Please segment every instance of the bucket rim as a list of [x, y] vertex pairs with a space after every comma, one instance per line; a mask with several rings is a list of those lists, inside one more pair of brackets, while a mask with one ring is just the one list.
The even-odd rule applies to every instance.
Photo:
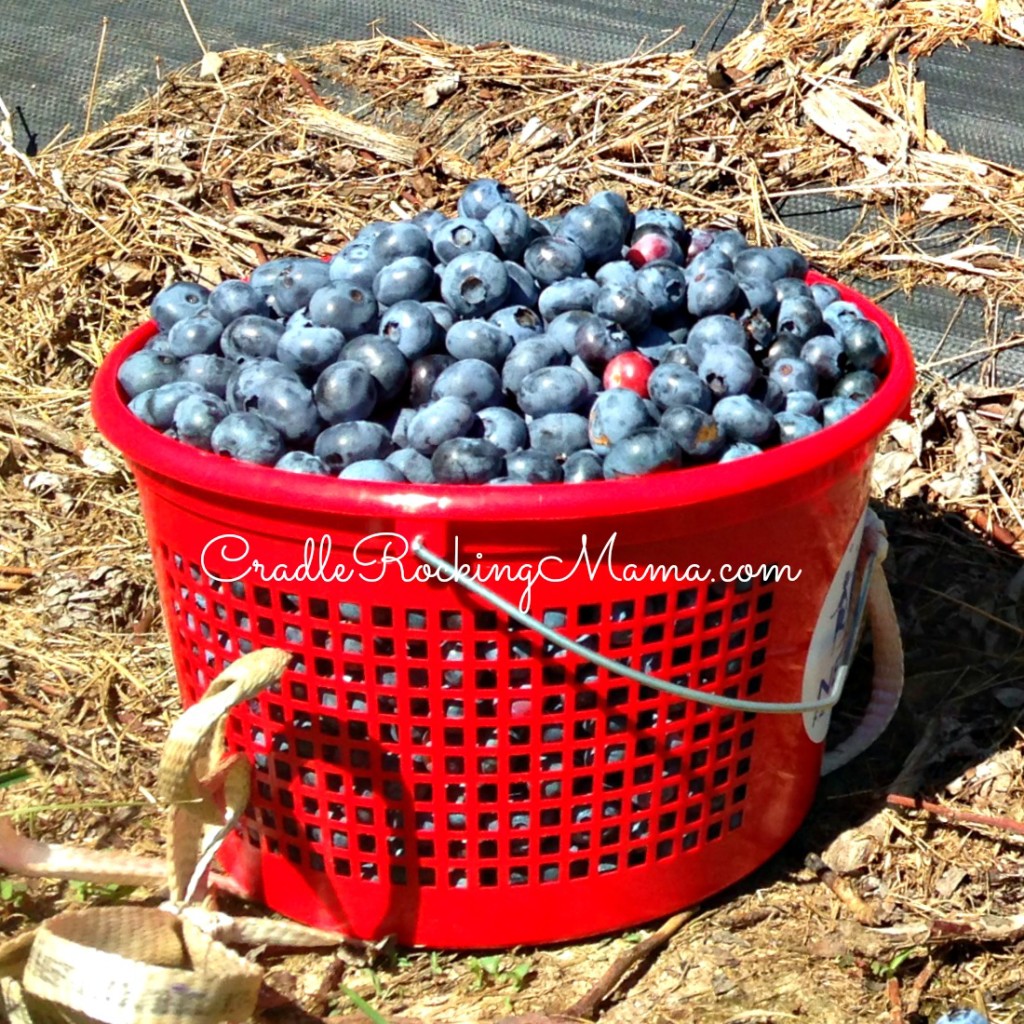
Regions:
[[606, 518], [703, 504], [788, 483], [828, 468], [846, 455], [876, 442], [890, 422], [908, 415], [915, 381], [913, 355], [905, 335], [879, 306], [852, 288], [812, 270], [806, 274], [806, 283], [829, 283], [880, 327], [890, 350], [888, 369], [879, 389], [862, 407], [836, 424], [803, 439], [730, 463], [687, 467], [624, 480], [500, 487], [472, 484], [406, 484], [330, 479], [239, 462], [188, 446], [141, 422], [130, 412], [116, 373], [126, 358], [143, 347], [158, 329], [152, 320], [131, 331], [106, 355], [91, 388], [91, 412], [101, 435], [123, 455], [133, 470], [141, 468], [193, 491], [202, 490], [234, 502], [350, 516], [407, 516], [485, 521], [540, 519]]

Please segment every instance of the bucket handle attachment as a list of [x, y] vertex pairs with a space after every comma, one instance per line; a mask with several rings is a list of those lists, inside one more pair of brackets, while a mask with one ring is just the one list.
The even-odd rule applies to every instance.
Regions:
[[[824, 756], [822, 775], [833, 771], [866, 750], [889, 724], [900, 699], [903, 681], [903, 655], [898, 625], [881, 564], [887, 549], [883, 525], [869, 510], [865, 533], [867, 560], [850, 635], [859, 636], [866, 610], [871, 623], [875, 647], [875, 669], [871, 700], [860, 724], [840, 746]], [[416, 557], [436, 570], [444, 570], [449, 578], [525, 627], [531, 629], [548, 641], [612, 673], [658, 690], [711, 706], [737, 711], [772, 714], [806, 713], [832, 709], [841, 699], [856, 643], [850, 645], [850, 653], [838, 670], [835, 686], [827, 697], [814, 700], [790, 702], [755, 701], [706, 692], [666, 681], [620, 663], [565, 637], [476, 580], [471, 575], [425, 547], [421, 536], [416, 536], [409, 545]]]

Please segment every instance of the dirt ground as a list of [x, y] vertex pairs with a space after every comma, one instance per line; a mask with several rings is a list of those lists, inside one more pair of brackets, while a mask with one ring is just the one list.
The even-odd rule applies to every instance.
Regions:
[[[243, 273], [264, 255], [332, 251], [364, 220], [451, 201], [470, 171], [536, 184], [528, 193], [538, 215], [565, 206], [576, 188], [629, 186], [636, 200], [654, 195], [689, 206], [688, 215], [710, 221], [731, 205], [745, 231], [778, 238], [767, 193], [752, 194], [719, 151], [686, 186], [665, 180], [661, 145], [631, 106], [655, 75], [693, 87], [690, 108], [707, 92], [707, 70], [682, 56], [593, 72], [535, 56], [380, 40], [374, 47], [303, 55], [290, 64], [252, 53], [229, 55], [216, 84], [192, 71], [169, 77], [146, 105], [85, 141], [28, 164], [6, 151], [0, 157], [7, 200], [0, 217], [0, 276], [13, 283], [0, 297], [0, 768], [28, 776], [0, 790], [0, 812], [14, 814], [20, 830], [47, 841], [159, 854], [163, 818], [151, 798], [160, 748], [180, 708], [134, 481], [88, 416], [88, 386], [106, 350], [144, 317], [147, 302], [164, 281], [186, 272], [208, 281]], [[890, 533], [886, 566], [906, 650], [906, 690], [896, 721], [871, 751], [824, 781], [805, 825], [784, 850], [743, 882], [696, 909], [659, 952], [632, 967], [589, 1015], [601, 1021], [716, 1024], [865, 1021], [923, 1024], [953, 1005], [983, 1007], [995, 1024], [1024, 1021], [1024, 908], [1024, 737], [1017, 725], [1024, 702], [1024, 522], [1020, 514], [1022, 391], [949, 383], [923, 363], [911, 423], [895, 425], [879, 445], [872, 501]], [[267, 975], [260, 1021], [493, 1022], [514, 1014], [538, 1023], [590, 994], [610, 966], [662, 923], [590, 942], [472, 954], [385, 948], [363, 965], [329, 954], [261, 955]], [[798, 118], [788, 86], [773, 91], [773, 63], [757, 81], [758, 101], [704, 130], [774, 154], [785, 128], [805, 151], [770, 173], [812, 188], [865, 172], [861, 155]], [[0, 938], [16, 936], [64, 908], [115, 902], [156, 903], [155, 894], [0, 875]], [[589, 139], [611, 138], [600, 165], [578, 160], [580, 146], [562, 122], [588, 81], [600, 95], [624, 89], [615, 116]], [[957, 215], [976, 216], [980, 226], [1024, 203], [1024, 174], [993, 168], [1002, 185], [983, 197], [972, 180], [943, 178]], [[854, 234], [840, 252], [823, 249], [819, 240], [792, 238], [835, 276], [854, 263], [890, 288], [892, 263], [870, 263], [882, 243]], [[988, 289], [994, 302], [1020, 298], [1020, 255], [995, 272], [984, 262], [955, 269], [964, 293]], [[544, 117], [555, 136], [519, 146], [483, 128], [478, 103], [487, 101], [490, 124], [509, 117], [517, 130], [556, 100], [566, 107]], [[833, 725], [832, 743], [855, 719], [871, 673], [867, 643]], [[323, 94], [350, 110], [374, 111], [377, 137], [323, 114]], [[891, 246], [909, 245], [910, 213], [931, 227], [937, 214], [907, 200]], [[951, 268], [921, 260], [914, 280], [950, 280]], [[426, 102], [429, 121], [418, 133], [408, 120], [412, 95]], [[806, 864], [816, 854], [840, 876], [831, 886]], [[920, 797], [947, 810], [896, 807], [891, 796]], [[462, 82], [479, 90], [461, 106], [444, 102]], [[830, 44], [841, 54], [854, 33], [844, 21]], [[222, 170], [204, 177], [195, 166], [213, 153]], [[892, 172], [902, 179], [935, 171], [906, 163]], [[878, 12], [868, 26], [881, 38], [892, 28]], [[913, 23], [915, 46], [938, 27]], [[623, 142], [622, 116], [636, 135]], [[425, 80], [441, 95], [422, 97]]]

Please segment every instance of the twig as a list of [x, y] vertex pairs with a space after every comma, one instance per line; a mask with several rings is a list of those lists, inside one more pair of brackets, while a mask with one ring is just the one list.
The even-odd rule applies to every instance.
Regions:
[[1024, 835], [1024, 823], [1004, 817], [984, 815], [915, 798], [890, 793], [887, 798], [887, 803], [895, 807], [918, 810], [944, 817], [950, 820], [999, 828], [1012, 833]]
[[995, 521], [993, 515], [984, 513], [980, 510], [969, 510], [964, 513], [965, 517], [973, 525], [986, 534], [996, 543], [1012, 551], [1017, 552], [1022, 539]]
[[325, 109], [328, 105], [315, 89], [306, 75], [290, 60], [282, 55], [281, 62], [290, 75], [310, 100], [316, 105]]
[[86, 108], [83, 135], [88, 135], [95, 104], [96, 95], [98, 88], [109, 23], [109, 18], [105, 16], [102, 18], [101, 31]]
[[71, 434], [34, 417], [10, 409], [0, 408], [0, 429], [18, 434], [25, 434], [77, 457], [81, 452], [83, 445], [74, 439]]
[[864, 925], [874, 926], [879, 923], [876, 911], [865, 902], [847, 881], [839, 876], [816, 853], [809, 853], [805, 860], [805, 866], [817, 876], [852, 914], [857, 922]]
[[890, 977], [887, 982], [887, 995], [889, 1003], [890, 1020], [895, 1024], [905, 1024], [905, 1019], [900, 989], [899, 979], [896, 977]]
[[906, 993], [903, 1001], [904, 1013], [908, 1016], [912, 1017], [917, 1014], [924, 991], [934, 975], [937, 969], [934, 961], [929, 960], [922, 969]]
[[[221, 181], [221, 189], [227, 206], [233, 214], [238, 212], [238, 204], [231, 180], [226, 178]], [[253, 240], [250, 245], [257, 258], [261, 264], [269, 261], [268, 255], [260, 242]]]
[[563, 1012], [564, 1017], [596, 1020], [601, 1003], [607, 998], [631, 968], [644, 962], [649, 956], [658, 951], [678, 932], [681, 927], [695, 916], [695, 911], [685, 911], [669, 919], [654, 933], [634, 946], [615, 961], [586, 995]]

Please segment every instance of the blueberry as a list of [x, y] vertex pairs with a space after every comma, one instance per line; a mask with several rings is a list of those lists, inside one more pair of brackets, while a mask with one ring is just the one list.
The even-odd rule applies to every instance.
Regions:
[[409, 407], [403, 407], [398, 409], [391, 409], [383, 420], [384, 425], [388, 427], [393, 443], [400, 448], [405, 448], [408, 444], [408, 428], [412, 419], [419, 410]]
[[603, 383], [602, 378], [592, 371], [582, 359], [578, 356], [573, 356], [568, 365], [579, 374], [584, 379], [588, 395], [591, 399], [603, 390]]
[[515, 342], [544, 333], [544, 324], [537, 312], [526, 306], [512, 305], [503, 307], [489, 316], [489, 322], [501, 329]]
[[220, 343], [224, 356], [237, 362], [257, 357], [267, 357], [272, 358], [276, 356], [279, 340], [285, 332], [285, 326], [278, 321], [265, 316], [247, 315], [239, 318], [227, 326], [220, 337]]
[[386, 461], [396, 467], [410, 483], [427, 484], [436, 482], [430, 460], [427, 456], [411, 448], [405, 448], [394, 452], [387, 456]]
[[588, 204], [571, 208], [563, 217], [557, 228], [556, 236], [570, 240], [578, 247], [587, 263], [600, 265], [618, 258], [625, 240], [625, 225], [622, 218], [613, 212], [598, 206]]
[[584, 450], [572, 452], [563, 462], [563, 479], [565, 483], [579, 483], [595, 481], [604, 479], [602, 457], [595, 452]]
[[321, 417], [329, 424], [364, 420], [372, 414], [378, 400], [378, 387], [372, 375], [365, 365], [354, 360], [339, 360], [324, 369], [317, 379], [313, 392], [316, 407]]
[[705, 411], [710, 411], [713, 397], [710, 389], [697, 372], [677, 363], [663, 363], [655, 368], [648, 380], [648, 390], [650, 397], [661, 410], [681, 405], [695, 406]]
[[737, 279], [743, 275], [735, 271], [732, 262], [724, 252], [710, 248], [700, 253], [686, 264], [684, 272], [688, 285], [697, 278], [713, 270], [733, 273]]
[[177, 321], [197, 314], [206, 307], [210, 293], [208, 289], [198, 284], [187, 282], [178, 282], [161, 290], [153, 300], [150, 306], [150, 313], [162, 331], [168, 331]]
[[644, 209], [636, 212], [634, 219], [634, 229], [638, 230], [647, 226], [653, 227], [669, 235], [676, 240], [682, 248], [688, 246], [690, 236], [680, 215], [672, 211], [661, 209]]
[[696, 371], [699, 365], [688, 345], [684, 343], [682, 344], [673, 344], [667, 348], [662, 352], [660, 362], [663, 364], [675, 364], [686, 367], [692, 370]]
[[774, 320], [777, 315], [780, 300], [773, 282], [763, 278], [738, 277], [737, 280], [749, 310], [757, 310], [770, 320]]
[[666, 261], [655, 261], [645, 265], [635, 273], [635, 287], [650, 305], [653, 317], [661, 317], [685, 308], [687, 304], [687, 284], [685, 274], [682, 268], [676, 264]]
[[681, 451], [669, 433], [658, 426], [637, 431], [613, 445], [604, 458], [603, 469], [605, 479], [611, 480], [676, 469], [682, 465]]
[[775, 414], [776, 422], [778, 426], [781, 442], [786, 443], [802, 439], [822, 429], [822, 425], [814, 418], [797, 412], [789, 411], [782, 411]]
[[575, 341], [575, 353], [589, 366], [597, 371], [602, 371], [609, 361], [617, 355], [631, 350], [633, 346], [630, 336], [622, 327], [600, 318], [594, 313], [588, 318], [582, 321], [576, 332]]
[[785, 411], [797, 413], [819, 419], [821, 412], [821, 404], [815, 393], [807, 391], [791, 391], [786, 396]]
[[452, 438], [474, 436], [481, 431], [481, 423], [473, 409], [464, 399], [450, 395], [440, 398], [420, 408], [409, 424], [407, 430], [408, 444], [410, 448], [426, 456], [431, 456], [441, 443]]
[[777, 335], [782, 336], [789, 336], [797, 339], [802, 343], [819, 333], [823, 324], [822, 313], [811, 297], [800, 295], [781, 299], [777, 320]]
[[566, 238], [554, 237], [544, 237], [534, 241], [525, 250], [523, 260], [526, 269], [540, 285], [546, 286], [563, 279], [580, 277], [584, 272], [586, 261], [582, 250], [573, 242]]
[[794, 249], [788, 246], [775, 246], [769, 250], [776, 263], [784, 268], [784, 276], [795, 278], [802, 278], [807, 274], [808, 266], [806, 258]]
[[424, 209], [412, 218], [411, 222], [421, 227], [432, 240], [436, 230], [449, 219], [439, 210], [435, 209]]
[[463, 253], [477, 251], [496, 252], [497, 244], [492, 232], [479, 220], [461, 217], [447, 221], [436, 230], [432, 238], [434, 254], [439, 262], [446, 264]]
[[686, 295], [687, 309], [694, 316], [701, 317], [717, 314], [726, 314], [737, 310], [744, 296], [740, 288], [737, 278], [730, 270], [711, 268], [689, 277]]
[[233, 411], [254, 411], [258, 399], [258, 395], [263, 385], [272, 377], [283, 376], [298, 382], [299, 377], [293, 370], [274, 359], [261, 357], [249, 360], [236, 368], [229, 379], [226, 388], [226, 400]]
[[389, 339], [380, 335], [365, 334], [355, 338], [346, 343], [341, 350], [341, 359], [355, 361], [364, 365], [374, 379], [380, 399], [387, 401], [399, 395], [405, 387], [409, 378], [409, 364], [396, 345]]
[[289, 442], [311, 441], [318, 431], [320, 420], [311, 392], [301, 383], [282, 377], [276, 377], [267, 381], [259, 391], [256, 411]]
[[375, 276], [373, 284], [373, 294], [378, 304], [384, 308], [405, 300], [426, 301], [434, 294], [436, 280], [433, 265], [423, 257], [406, 255], [384, 266]]
[[588, 394], [587, 382], [576, 370], [566, 366], [552, 366], [536, 370], [526, 376], [522, 381], [516, 395], [519, 406], [526, 415], [540, 417], [554, 413], [568, 413], [576, 411], [584, 404]]
[[460, 317], [485, 317], [494, 312], [504, 304], [510, 288], [508, 271], [500, 258], [489, 252], [472, 252], [458, 256], [445, 266], [441, 276], [441, 297]]
[[174, 413], [178, 404], [189, 396], [204, 395], [203, 391], [198, 385], [178, 380], [163, 384], [143, 392], [132, 398], [128, 405], [129, 410], [146, 424], [160, 430], [166, 430], [173, 426]]
[[769, 371], [770, 379], [776, 382], [784, 393], [795, 391], [805, 391], [817, 393], [818, 387], [817, 373], [810, 363], [798, 358], [781, 358], [774, 362]]
[[629, 285], [636, 286], [637, 269], [627, 260], [614, 260], [603, 265], [594, 272], [594, 280], [599, 286], [610, 285], [618, 285], [622, 286]]
[[505, 360], [513, 348], [513, 339], [496, 325], [484, 319], [468, 319], [456, 322], [448, 332], [444, 342], [447, 350], [455, 359], [478, 358], [500, 370]]
[[211, 436], [216, 425], [228, 415], [230, 410], [223, 399], [211, 394], [190, 394], [177, 403], [174, 409], [172, 423], [178, 439], [185, 443], [207, 451], [211, 450]]
[[716, 346], [730, 346], [746, 350], [747, 336], [741, 324], [729, 316], [721, 315], [713, 315], [699, 319], [690, 329], [686, 338], [686, 344], [694, 360], [699, 364], [707, 350]]
[[146, 349], [142, 349], [126, 358], [118, 369], [117, 378], [122, 388], [130, 399], [144, 392], [172, 382], [179, 378], [179, 361], [169, 354], [160, 354]]
[[216, 352], [223, 327], [222, 322], [205, 310], [194, 316], [186, 317], [174, 323], [170, 328], [167, 335], [167, 350], [178, 359], [197, 354], [212, 354]]
[[634, 219], [626, 199], [620, 193], [610, 190], [603, 190], [598, 192], [588, 200], [588, 205], [611, 211], [622, 223], [624, 235], [632, 229]]
[[563, 479], [563, 469], [561, 464], [550, 454], [527, 448], [505, 456], [506, 475], [513, 480], [522, 480], [529, 483], [560, 483]]
[[307, 451], [295, 450], [284, 453], [275, 464], [275, 468], [291, 472], [323, 476], [330, 475], [329, 471], [320, 458]]
[[652, 311], [650, 303], [636, 287], [610, 285], [602, 287], [594, 298], [592, 311], [598, 316], [620, 326], [624, 330], [631, 334], [641, 334], [651, 323]]
[[329, 266], [321, 260], [303, 258], [293, 260], [274, 281], [266, 298], [267, 303], [282, 317], [286, 317], [308, 305], [314, 293], [329, 282]]
[[422, 304], [429, 309], [440, 329], [442, 336], [456, 322], [457, 318], [455, 312], [446, 304], [440, 301], [432, 300], [428, 300]]
[[636, 351], [654, 363], [660, 362], [665, 352], [676, 344], [673, 337], [661, 327], [652, 323], [643, 331], [633, 336]]
[[501, 377], [495, 368], [482, 360], [473, 357], [455, 361], [437, 377], [432, 390], [432, 397], [438, 398], [450, 395], [464, 399], [475, 411], [485, 407], [500, 404], [502, 400], [502, 388]]
[[446, 353], [434, 353], [414, 359], [410, 365], [408, 404], [415, 408], [419, 408], [431, 401], [434, 384], [441, 372], [454, 363], [456, 359]]
[[583, 324], [597, 324], [598, 320], [593, 313], [585, 310], [578, 310], [568, 310], [554, 317], [546, 326], [544, 333], [548, 339], [559, 344], [569, 356], [576, 354], [576, 333]]
[[728, 440], [735, 442], [746, 442], [762, 446], [772, 443], [778, 434], [778, 427], [771, 411], [762, 403], [744, 394], [736, 394], [723, 397], [715, 405], [711, 414], [714, 420]]
[[353, 243], [363, 243], [370, 245], [386, 228], [390, 227], [392, 222], [381, 220], [376, 220], [363, 225], [353, 240]]
[[371, 290], [345, 281], [337, 281], [320, 288], [313, 294], [308, 307], [308, 315], [312, 324], [319, 327], [331, 327], [348, 336], [356, 335], [370, 328], [377, 318], [378, 308]]
[[990, 1024], [987, 1017], [973, 1008], [954, 1008], [941, 1016], [934, 1024]]
[[484, 224], [494, 238], [497, 252], [506, 260], [520, 260], [526, 247], [532, 239], [532, 234], [529, 215], [517, 204], [506, 201], [492, 208], [484, 219]]
[[332, 472], [339, 472], [350, 464], [366, 459], [384, 459], [394, 448], [388, 431], [380, 424], [364, 420], [357, 420], [333, 425], [321, 432], [314, 443], [314, 452]]
[[509, 289], [506, 298], [506, 305], [515, 305], [535, 309], [539, 301], [540, 287], [531, 274], [520, 264], [508, 260], [504, 265], [509, 278]]
[[373, 254], [371, 243], [353, 242], [347, 245], [332, 258], [328, 266], [329, 281], [334, 282], [342, 282], [349, 286], [372, 291], [374, 280], [384, 263]]
[[733, 261], [740, 252], [748, 247], [747, 239], [738, 229], [725, 229], [715, 233], [710, 247], [725, 253]]
[[866, 402], [877, 390], [879, 383], [878, 376], [866, 370], [855, 370], [842, 377], [836, 384], [833, 390], [833, 396], [847, 398], [860, 403]]
[[823, 320], [837, 337], [841, 337], [847, 325], [863, 318], [861, 311], [854, 303], [842, 300], [838, 300], [831, 303], [820, 312]]
[[758, 377], [758, 370], [752, 358], [744, 349], [731, 345], [715, 345], [707, 349], [699, 364], [698, 375], [716, 398], [741, 394], [747, 391]]
[[459, 199], [457, 205], [459, 216], [483, 220], [496, 207], [503, 203], [514, 203], [514, 196], [506, 186], [494, 179], [485, 178], [475, 180], [469, 184]]
[[726, 448], [718, 459], [719, 463], [727, 463], [761, 453], [764, 450], [754, 444], [747, 442], [737, 442], [730, 445]]
[[706, 461], [716, 459], [724, 450], [727, 445], [727, 439], [715, 420], [708, 412], [694, 406], [680, 405], [666, 410], [661, 419], [659, 426], [669, 434], [680, 448], [683, 454], [696, 461]]
[[371, 253], [384, 267], [400, 259], [410, 257], [428, 259], [433, 256], [433, 249], [430, 238], [423, 227], [410, 221], [402, 221], [385, 226], [371, 242]]
[[783, 335], [776, 338], [761, 357], [764, 368], [770, 371], [771, 367], [781, 359], [799, 359], [803, 350], [803, 345], [799, 339], [791, 335]]
[[344, 340], [342, 333], [334, 327], [298, 327], [285, 330], [278, 340], [275, 355], [280, 362], [300, 374], [316, 375], [338, 359]]
[[254, 289], [251, 284], [240, 280], [226, 280], [213, 289], [208, 299], [208, 312], [226, 325], [239, 317], [246, 315], [255, 315], [266, 316], [270, 314], [270, 310], [262, 294]]
[[197, 384], [207, 391], [220, 397], [225, 397], [227, 384], [232, 374], [237, 368], [236, 364], [221, 356], [209, 354], [201, 354], [184, 358], [178, 366], [179, 379]]
[[734, 271], [739, 278], [758, 279], [764, 279], [773, 282], [788, 275], [786, 262], [778, 257], [772, 249], [754, 246], [749, 246], [737, 254], [733, 262]]
[[859, 409], [862, 403], [848, 397], [834, 397], [821, 400], [821, 416], [823, 425], [827, 427], [833, 425]]
[[565, 460], [571, 453], [588, 448], [589, 444], [587, 418], [576, 413], [553, 413], [532, 420], [528, 425], [531, 448], [547, 453], [559, 460]]
[[590, 311], [601, 287], [598, 283], [588, 277], [570, 277], [554, 282], [543, 289], [538, 299], [538, 310], [545, 321], [551, 321], [561, 314], [574, 310], [583, 310]]
[[[881, 331], [875, 322], [864, 319], [860, 319], [848, 323], [843, 326], [841, 337], [842, 345], [850, 365], [856, 370], [869, 371], [877, 374], [883, 369], [888, 355], [888, 348]], [[176, 328], [172, 328], [172, 335]]]
[[259, 414], [252, 412], [231, 412], [218, 423], [211, 434], [211, 450], [218, 454], [228, 456], [241, 461], [268, 466], [272, 465], [283, 455], [284, 447], [280, 433]]
[[840, 300], [841, 296], [839, 290], [835, 286], [822, 282], [818, 282], [811, 286], [811, 293], [813, 298], [819, 309], [824, 310], [830, 303]]
[[518, 392], [522, 382], [529, 374], [543, 367], [568, 364], [568, 356], [564, 349], [547, 335], [539, 335], [517, 342], [502, 366], [501, 379], [504, 390], [513, 393]]
[[396, 345], [401, 354], [410, 360], [414, 360], [434, 350], [438, 347], [442, 334], [441, 328], [429, 305], [418, 301], [406, 300], [390, 306], [380, 320], [378, 329], [380, 334]]
[[758, 354], [765, 353], [776, 340], [776, 334], [775, 327], [771, 319], [762, 312], [760, 308], [751, 308], [741, 314], [738, 320], [748, 339], [748, 349], [753, 353]]
[[775, 379], [768, 376], [760, 376], [751, 387], [747, 393], [753, 398], [765, 405], [773, 414], [785, 408], [787, 394]]
[[605, 454], [617, 443], [639, 431], [656, 425], [643, 400], [636, 392], [625, 388], [612, 388], [598, 394], [590, 410], [588, 422], [588, 434], [590, 445], [596, 453]]
[[507, 455], [526, 447], [529, 442], [529, 434], [526, 422], [517, 412], [504, 406], [492, 406], [480, 410], [477, 414], [483, 425], [483, 437], [498, 447]]
[[483, 438], [454, 437], [441, 443], [431, 457], [431, 464], [436, 480], [440, 483], [482, 483], [504, 474], [505, 458], [500, 449]]
[[338, 475], [339, 479], [381, 482], [407, 482], [406, 477], [397, 466], [383, 459], [363, 459], [351, 463], [341, 470]]

